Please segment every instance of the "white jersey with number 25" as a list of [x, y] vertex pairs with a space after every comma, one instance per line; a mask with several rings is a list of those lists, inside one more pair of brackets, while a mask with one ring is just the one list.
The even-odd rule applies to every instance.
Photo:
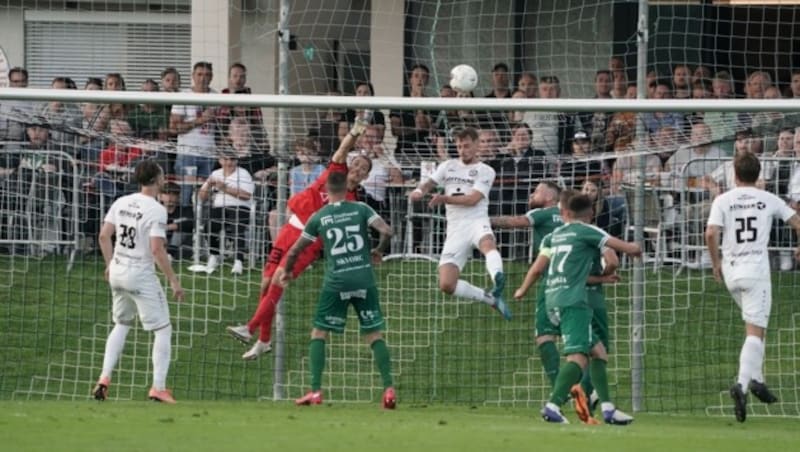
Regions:
[[166, 237], [167, 212], [164, 206], [159, 203], [152, 197], [139, 193], [122, 196], [112, 204], [106, 216], [104, 222], [115, 225], [116, 239], [112, 261], [112, 265], [116, 265], [139, 268], [154, 271], [154, 261], [150, 243], [150, 237]]
[[714, 200], [707, 224], [721, 227], [723, 237], [722, 244], [723, 273], [727, 281], [743, 278], [758, 278], [769, 277], [770, 273], [767, 247], [774, 219], [788, 220], [796, 212], [781, 199], [771, 193], [752, 187], [737, 187], [722, 194]]

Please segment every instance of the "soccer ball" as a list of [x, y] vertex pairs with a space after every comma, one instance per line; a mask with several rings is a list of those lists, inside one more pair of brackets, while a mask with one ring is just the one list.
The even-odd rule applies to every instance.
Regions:
[[478, 81], [478, 75], [474, 68], [465, 64], [461, 64], [452, 68], [450, 72], [451, 79], [450, 80], [450, 86], [458, 92], [465, 93], [470, 93], [476, 88]]

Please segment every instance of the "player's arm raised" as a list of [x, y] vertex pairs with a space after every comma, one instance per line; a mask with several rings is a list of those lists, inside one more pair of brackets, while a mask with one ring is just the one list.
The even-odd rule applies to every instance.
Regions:
[[156, 264], [160, 270], [164, 273], [168, 280], [174, 296], [178, 301], [182, 301], [184, 298], [184, 292], [169, 260], [165, 245], [166, 241], [164, 237], [150, 237], [150, 247]]
[[331, 162], [342, 164], [346, 163], [348, 154], [355, 146], [358, 138], [365, 131], [371, 117], [371, 112], [363, 117], [365, 118], [356, 119], [350, 131], [348, 132], [331, 158]]

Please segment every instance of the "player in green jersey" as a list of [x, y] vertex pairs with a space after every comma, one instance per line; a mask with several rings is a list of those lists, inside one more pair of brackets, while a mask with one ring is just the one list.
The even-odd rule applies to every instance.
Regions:
[[[529, 198], [529, 205], [533, 208], [524, 215], [518, 216], [503, 216], [490, 218], [492, 227], [499, 229], [522, 228], [532, 228], [533, 240], [533, 256], [538, 256], [541, 240], [558, 227], [564, 224], [558, 202], [563, 199], [563, 206], [574, 191], [568, 190], [563, 192], [559, 186], [552, 182], [543, 182], [538, 184], [536, 188]], [[556, 339], [560, 334], [558, 326], [553, 324], [548, 317], [545, 302], [544, 284], [539, 284], [536, 295], [535, 340], [545, 373], [551, 384], [554, 384], [560, 365], [560, 357], [556, 344]]]
[[[552, 322], [559, 325], [562, 335], [567, 362], [560, 368], [551, 398], [542, 411], [543, 418], [548, 422], [567, 423], [559, 408], [568, 398], [570, 389], [581, 380], [584, 370], [588, 367], [590, 355], [603, 363], [590, 368], [593, 382], [602, 384], [605, 379], [605, 348], [592, 333], [592, 311], [589, 305], [587, 286], [593, 265], [605, 247], [634, 256], [641, 255], [641, 248], [638, 244], [622, 241], [608, 235], [605, 231], [588, 224], [592, 217], [592, 203], [586, 196], [578, 195], [569, 199], [567, 224], [558, 228], [543, 240], [540, 253], [519, 289], [515, 293], [515, 298], [522, 298], [533, 283], [547, 270], [546, 289], [546, 305]], [[621, 413], [611, 403], [603, 405], [604, 417], [607, 423], [629, 423], [631, 419], [622, 418]], [[608, 271], [604, 271], [604, 276], [609, 276]]]
[[[329, 198], [328, 204], [312, 216], [307, 223], [301, 236], [288, 252], [285, 268], [279, 268], [276, 273], [281, 284], [285, 286], [291, 277], [293, 268], [301, 251], [319, 237], [323, 242], [326, 268], [312, 330], [309, 348], [309, 357], [311, 373], [311, 391], [295, 401], [299, 405], [322, 404], [321, 380], [325, 364], [325, 344], [329, 332], [343, 333], [346, 321], [348, 306], [352, 305], [358, 316], [361, 332], [371, 349], [384, 386], [383, 407], [392, 410], [397, 402], [392, 380], [390, 354], [382, 335], [384, 320], [381, 312], [373, 268], [373, 264], [378, 264], [392, 234], [390, 226], [367, 204], [345, 200], [347, 179], [345, 173], [330, 173], [326, 184]], [[375, 248], [370, 249], [369, 227], [380, 232], [380, 240]]]

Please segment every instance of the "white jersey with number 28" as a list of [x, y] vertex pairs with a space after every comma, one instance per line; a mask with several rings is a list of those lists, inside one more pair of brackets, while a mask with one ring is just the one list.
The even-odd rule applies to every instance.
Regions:
[[722, 194], [714, 200], [707, 224], [721, 227], [723, 237], [722, 244], [723, 273], [727, 281], [743, 278], [762, 278], [770, 275], [767, 247], [774, 219], [788, 220], [796, 212], [781, 199], [771, 193], [752, 187], [737, 187]]
[[112, 204], [106, 216], [104, 222], [115, 225], [116, 239], [112, 261], [112, 265], [117, 265], [154, 270], [154, 261], [150, 243], [150, 237], [166, 237], [167, 212], [164, 206], [159, 203], [152, 197], [139, 193], [122, 196]]

